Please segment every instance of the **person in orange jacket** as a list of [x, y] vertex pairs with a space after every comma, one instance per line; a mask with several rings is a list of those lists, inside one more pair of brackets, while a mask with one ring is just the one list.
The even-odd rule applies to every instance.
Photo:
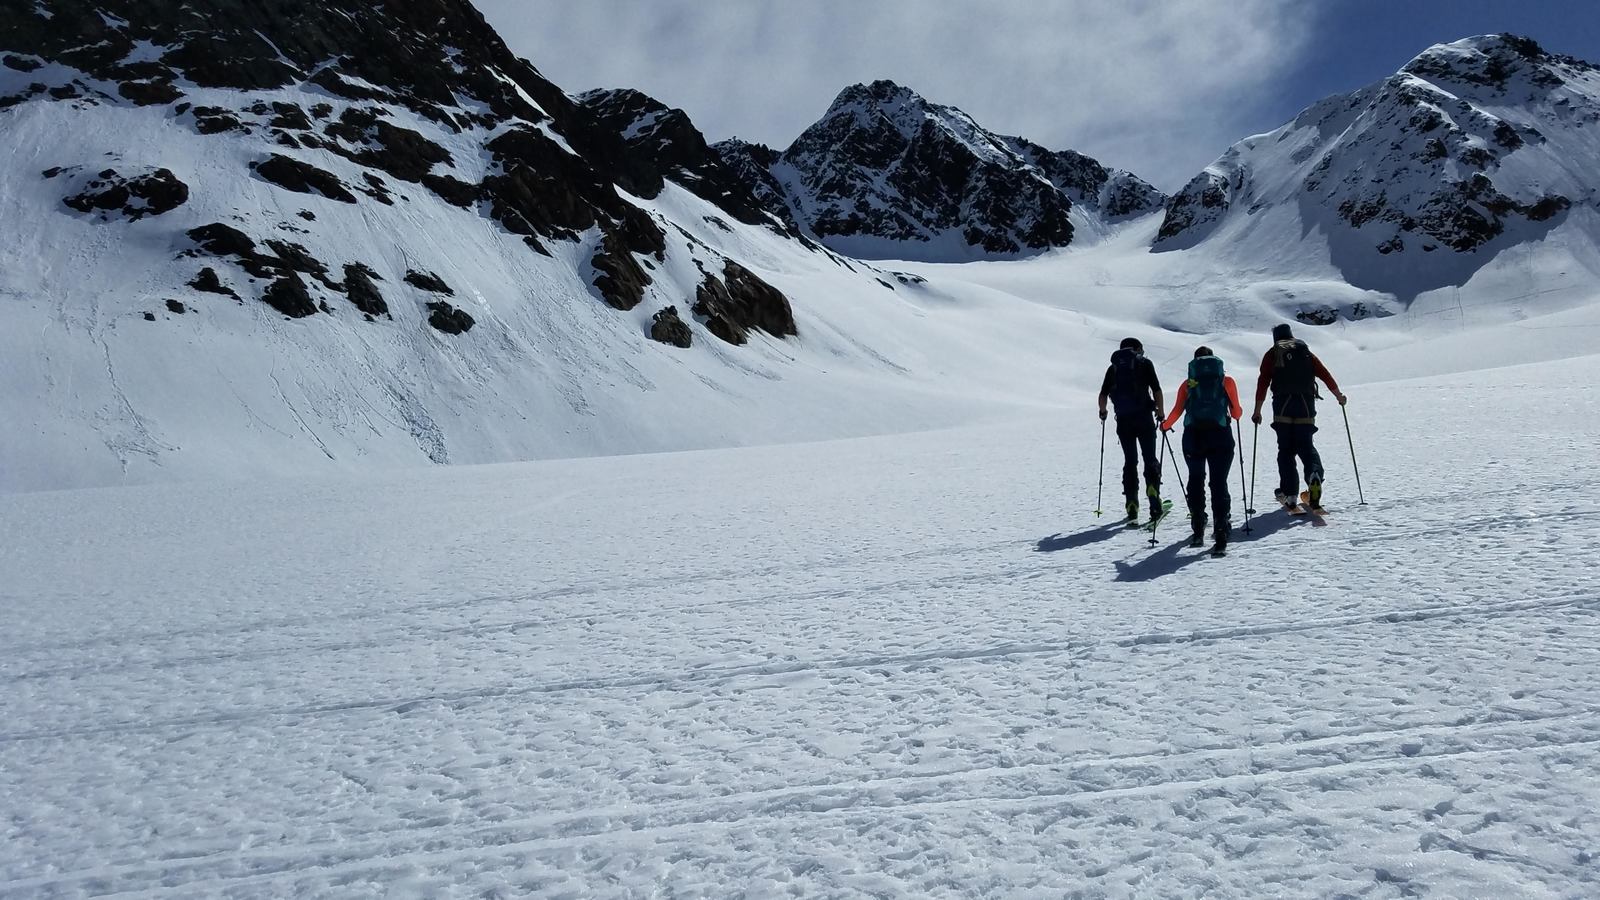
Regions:
[[1180, 386], [1171, 415], [1161, 424], [1162, 432], [1169, 432], [1182, 415], [1185, 427], [1182, 443], [1183, 453], [1188, 469], [1187, 498], [1193, 531], [1190, 547], [1202, 547], [1206, 525], [1206, 488], [1209, 480], [1214, 528], [1212, 554], [1219, 557], [1225, 554], [1231, 531], [1231, 500], [1228, 483], [1235, 451], [1235, 443], [1228, 419], [1239, 420], [1243, 414], [1234, 380], [1225, 374], [1222, 361], [1208, 347], [1200, 346], [1188, 366], [1188, 379]]
[[1323, 363], [1312, 353], [1304, 342], [1295, 338], [1287, 323], [1274, 327], [1272, 334], [1274, 344], [1262, 358], [1252, 421], [1258, 425], [1262, 422], [1262, 408], [1270, 388], [1272, 397], [1273, 427], [1278, 441], [1277, 458], [1280, 482], [1274, 496], [1288, 511], [1298, 511], [1300, 502], [1299, 475], [1296, 469], [1297, 458], [1303, 464], [1310, 507], [1320, 508], [1325, 473], [1320, 456], [1314, 445], [1317, 390], [1314, 382], [1319, 378], [1343, 407], [1348, 399]]

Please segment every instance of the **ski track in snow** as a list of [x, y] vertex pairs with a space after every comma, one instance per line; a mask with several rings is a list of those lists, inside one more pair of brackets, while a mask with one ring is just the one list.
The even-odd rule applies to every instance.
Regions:
[[[1091, 515], [1099, 423], [1048, 419], [860, 441], [411, 473], [358, 481], [182, 487], [0, 496], [0, 897], [153, 896], [689, 896], [1146, 897], [1150, 896], [1577, 897], [1600, 894], [1600, 586], [1590, 556], [1600, 539], [1591, 358], [1352, 389], [1367, 507], [1358, 507], [1341, 422], [1325, 418], [1320, 444], [1331, 478], [1327, 521], [1261, 514], [1225, 561], [1185, 549], [1182, 516], [1147, 539]], [[1258, 504], [1271, 493], [1271, 433], [1257, 473]]]

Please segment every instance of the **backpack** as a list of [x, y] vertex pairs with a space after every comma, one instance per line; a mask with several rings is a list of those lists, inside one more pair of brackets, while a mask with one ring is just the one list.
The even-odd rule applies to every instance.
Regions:
[[1227, 426], [1231, 411], [1231, 406], [1226, 390], [1224, 379], [1225, 375], [1222, 361], [1214, 356], [1204, 356], [1193, 359], [1189, 364], [1185, 423], [1186, 427], [1198, 425], [1205, 426]]
[[1309, 399], [1316, 396], [1315, 369], [1312, 359], [1312, 354], [1305, 342], [1295, 339], [1291, 341], [1279, 341], [1274, 346], [1275, 360], [1271, 384], [1272, 394], [1298, 396]]
[[1110, 395], [1116, 414], [1120, 418], [1148, 417], [1153, 410], [1153, 404], [1146, 388], [1145, 380], [1141, 377], [1141, 365], [1144, 361], [1143, 355], [1132, 348], [1122, 348], [1111, 355], [1112, 381]]

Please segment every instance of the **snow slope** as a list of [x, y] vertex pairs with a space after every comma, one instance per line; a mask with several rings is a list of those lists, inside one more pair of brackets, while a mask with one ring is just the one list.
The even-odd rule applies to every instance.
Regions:
[[[0, 491], [173, 480], [622, 453], [771, 442], [933, 427], [971, 419], [1000, 403], [1038, 403], [1045, 394], [1015, 391], [1050, 366], [1044, 340], [1060, 314], [996, 323], [979, 305], [800, 244], [758, 227], [728, 221], [721, 210], [670, 183], [656, 200], [631, 199], [667, 225], [667, 251], [641, 304], [630, 313], [610, 309], [591, 285], [597, 232], [575, 243], [549, 242], [552, 257], [541, 256], [479, 212], [453, 207], [426, 191], [400, 184], [395, 208], [291, 193], [240, 172], [263, 151], [260, 137], [202, 134], [143, 109], [30, 102], [8, 110], [8, 171], [33, 174], [0, 181], [0, 220], [33, 222], [31, 230], [2, 249], [0, 363], [8, 428], [0, 436]], [[222, 260], [192, 257], [184, 230], [212, 222], [233, 222], [254, 235], [304, 243], [335, 272], [355, 261], [374, 267], [393, 316], [365, 322], [344, 298], [311, 283], [333, 312], [290, 321], [255, 298], [260, 288]], [[648, 340], [651, 317], [671, 304], [688, 320], [698, 283], [732, 257], [791, 296], [801, 335], [785, 342], [758, 333], [746, 347], [731, 348], [698, 327], [696, 347], [686, 352]], [[55, 166], [149, 165], [158, 162], [192, 185], [227, 184], [227, 190], [197, 190], [181, 208], [154, 219], [101, 221], [61, 205], [62, 182], [37, 174]], [[468, 335], [446, 336], [427, 326], [425, 303], [439, 298], [402, 281], [411, 267], [435, 273], [458, 292], [452, 300], [479, 322]], [[396, 109], [393, 118], [436, 139], [462, 164], [482, 165], [479, 134], [454, 135]], [[184, 286], [202, 266], [214, 266], [244, 303]], [[347, 183], [361, 183], [361, 167], [325, 153], [316, 161]], [[292, 90], [260, 93], [268, 101], [347, 105], [334, 98]], [[194, 103], [239, 103], [229, 92], [190, 89]], [[998, 327], [973, 354], [968, 334]], [[187, 304], [184, 316], [167, 312], [167, 298]]]
[[[1600, 533], [1592, 460], [1600, 429], [1589, 358], [1347, 387], [1368, 507], [1359, 507], [1339, 420], [1323, 423], [1332, 512], [1325, 523], [1262, 515], [1221, 562], [1177, 547], [1181, 526], [1160, 533], [1157, 547], [1092, 515], [1098, 434], [1087, 395], [1075, 410], [947, 431], [790, 446], [230, 484], [194, 484], [0, 496], [0, 896], [33, 898], [94, 895], [271, 897], [978, 896], [1582, 897], [1600, 892], [1600, 614], [1591, 554]], [[1455, 359], [1444, 338], [1411, 358], [1440, 369]]]

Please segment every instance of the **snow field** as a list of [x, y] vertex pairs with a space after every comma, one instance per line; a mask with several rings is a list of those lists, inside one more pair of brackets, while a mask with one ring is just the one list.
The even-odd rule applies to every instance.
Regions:
[[[1326, 408], [1319, 443], [1330, 472], [1327, 524], [1267, 513], [1224, 561], [1182, 548], [1182, 518], [1158, 534], [1158, 546], [1092, 516], [1099, 433], [1091, 408], [946, 431], [800, 445], [439, 470], [338, 479], [0, 495], [0, 896], [861, 896], [1586, 896], [1599, 890], [1600, 590], [1590, 556], [1600, 534], [1592, 468], [1597, 412], [1588, 358], [1347, 388], [1368, 507], [1358, 509], [1341, 419]], [[1271, 433], [1263, 435], [1257, 506], [1271, 495]]]

